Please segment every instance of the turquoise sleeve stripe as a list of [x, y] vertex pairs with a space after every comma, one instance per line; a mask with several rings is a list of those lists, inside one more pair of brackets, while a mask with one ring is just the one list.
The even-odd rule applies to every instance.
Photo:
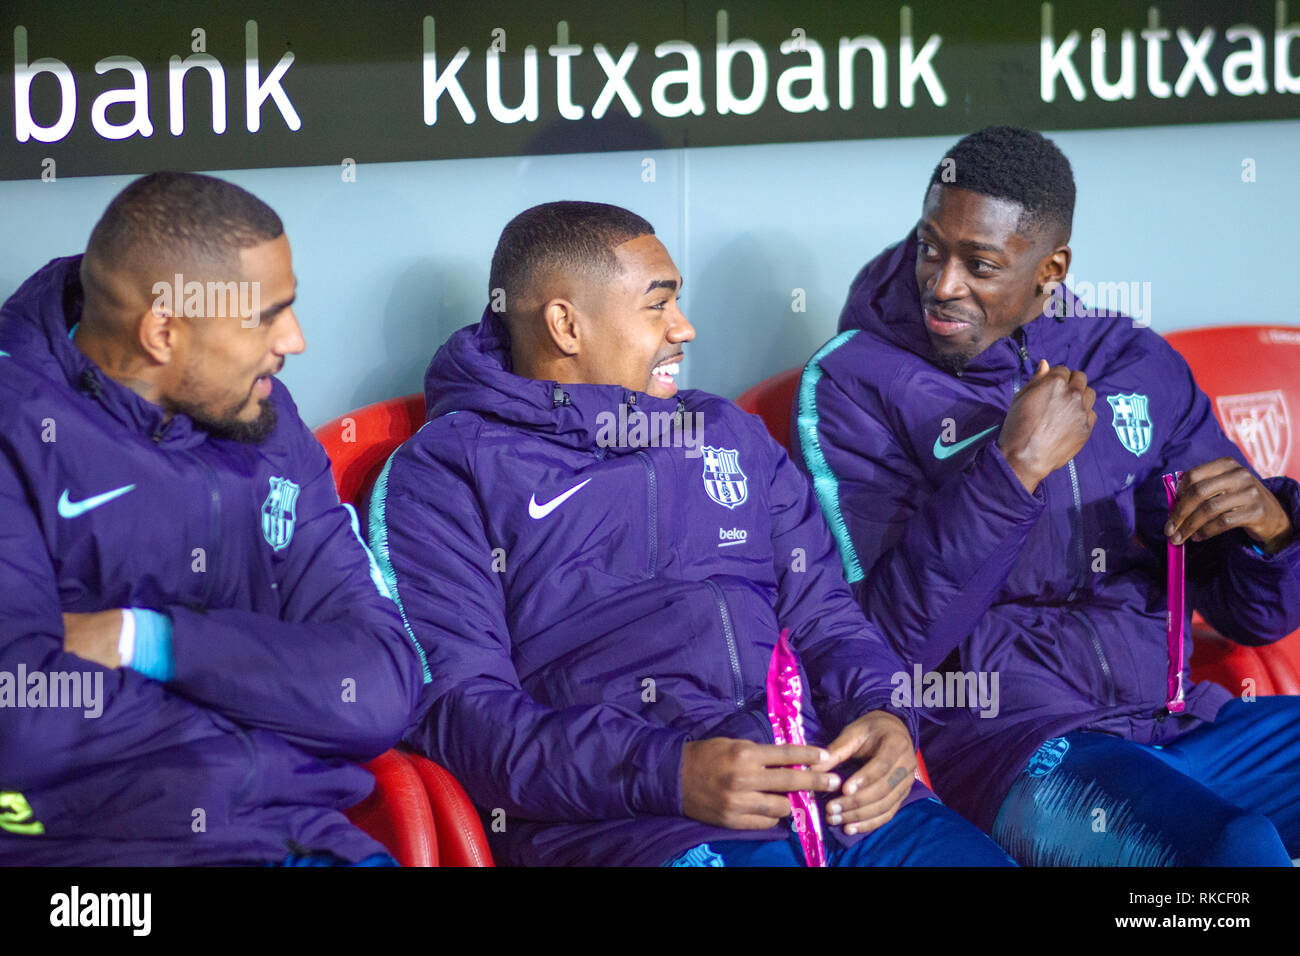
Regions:
[[820, 363], [830, 354], [855, 336], [858, 330], [851, 330], [839, 334], [828, 342], [810, 359], [802, 374], [799, 387], [796, 426], [804, 461], [812, 476], [814, 490], [839, 549], [847, 581], [851, 584], [863, 579], [864, 573], [841, 510], [838, 480], [828, 465], [820, 440], [817, 401], [817, 386], [823, 375]]
[[389, 595], [397, 606], [408, 634], [416, 648], [422, 664], [424, 685], [430, 684], [432, 679], [425, 652], [411, 629], [399, 592], [394, 569], [390, 558], [386, 517], [386, 503], [389, 475], [394, 456], [390, 456], [372, 490], [370, 509], [370, 551]]

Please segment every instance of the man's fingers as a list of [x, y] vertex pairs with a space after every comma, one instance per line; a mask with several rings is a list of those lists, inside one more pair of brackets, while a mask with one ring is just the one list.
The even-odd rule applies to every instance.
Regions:
[[1207, 525], [1217, 519], [1223, 519], [1220, 530], [1248, 523], [1255, 514], [1251, 508], [1255, 501], [1254, 496], [1248, 491], [1222, 492], [1202, 502], [1176, 524], [1171, 540], [1176, 545], [1199, 533], [1206, 537]]
[[1040, 360], [1034, 374], [1033, 379], [1036, 380], [1046, 375], [1050, 370], [1050, 366], [1046, 359], [1040, 359]]
[[796, 745], [777, 745], [761, 744], [754, 747], [754, 756], [758, 765], [768, 767], [785, 767], [820, 764], [831, 760], [831, 754], [824, 748]]
[[850, 725], [825, 748], [827, 753], [825, 758], [809, 765], [809, 769], [817, 771], [831, 770], [855, 755], [867, 744], [871, 735], [870, 731], [854, 722]]
[[742, 783], [755, 790], [773, 793], [786, 793], [800, 791], [832, 792], [839, 789], [842, 781], [838, 774], [819, 772], [808, 770], [778, 769], [768, 769], [745, 779]]
[[1197, 466], [1185, 472], [1178, 488], [1180, 493], [1189, 486], [1206, 479], [1241, 467], [1239, 462], [1232, 458], [1224, 457]]
[[904, 798], [910, 790], [915, 777], [901, 768], [895, 768], [900, 772], [894, 773], [849, 797], [838, 798], [827, 805], [827, 818], [842, 824], [863, 821], [881, 813]]
[[882, 813], [878, 815], [865, 820], [852, 823], [845, 825], [845, 832], [851, 834], [862, 834], [871, 832], [888, 823], [897, 812], [902, 801], [900, 798], [899, 801]]
[[[1208, 501], [1231, 492], [1249, 488], [1253, 482], [1253, 476], [1232, 459], [1222, 459], [1194, 470], [1200, 477], [1191, 478], [1192, 472], [1185, 474], [1178, 489], [1176, 499], [1165, 526], [1165, 533], [1171, 537], [1176, 533], [1185, 540], [1193, 532], [1186, 527], [1190, 517]], [[1216, 467], [1220, 461], [1229, 463], [1228, 467]]]

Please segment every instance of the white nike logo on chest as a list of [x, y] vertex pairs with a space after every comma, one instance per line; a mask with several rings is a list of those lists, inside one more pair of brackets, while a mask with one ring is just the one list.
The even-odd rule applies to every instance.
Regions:
[[534, 494], [531, 498], [528, 506], [529, 516], [534, 519], [543, 519], [591, 481], [590, 477], [542, 505], [538, 503]]

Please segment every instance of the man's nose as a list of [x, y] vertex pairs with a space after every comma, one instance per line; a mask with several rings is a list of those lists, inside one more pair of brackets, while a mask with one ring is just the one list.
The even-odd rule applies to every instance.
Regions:
[[668, 336], [670, 341], [675, 343], [691, 342], [695, 336], [695, 330], [689, 320], [679, 311], [680, 320], [670, 328]]
[[930, 288], [936, 298], [942, 301], [959, 298], [965, 290], [960, 274], [958, 263], [952, 259], [946, 259], [932, 278]]
[[294, 354], [299, 354], [306, 350], [306, 342], [295, 314], [290, 307], [283, 317], [283, 321], [276, 323], [276, 331], [277, 335], [273, 346], [276, 353], [281, 355]]

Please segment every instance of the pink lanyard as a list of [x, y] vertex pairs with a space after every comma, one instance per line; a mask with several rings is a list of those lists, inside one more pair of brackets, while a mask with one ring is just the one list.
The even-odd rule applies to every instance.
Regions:
[[[1167, 583], [1168, 601], [1166, 635], [1169, 661], [1167, 681], [1167, 710], [1171, 713], [1182, 713], [1185, 708], [1182, 669], [1185, 634], [1185, 544], [1175, 545], [1167, 540]], [[1171, 512], [1176, 499], [1177, 487], [1183, 472], [1162, 475]]]
[[[783, 629], [776, 643], [769, 666], [766, 684], [768, 714], [773, 732], [774, 744], [806, 745], [801, 716], [803, 692], [797, 657], [788, 639], [789, 629]], [[822, 867], [826, 866], [826, 854], [823, 840], [819, 807], [810, 791], [790, 792], [793, 815], [793, 826], [800, 840], [808, 867]]]

